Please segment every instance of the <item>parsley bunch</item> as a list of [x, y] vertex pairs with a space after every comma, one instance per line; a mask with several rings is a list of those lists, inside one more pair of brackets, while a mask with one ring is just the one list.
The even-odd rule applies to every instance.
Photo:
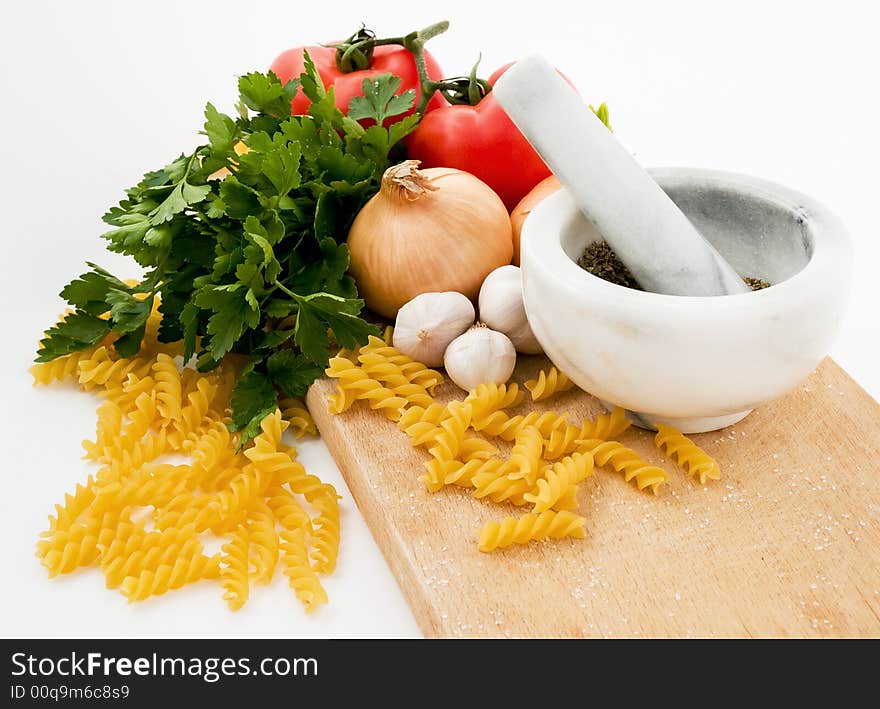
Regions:
[[[332, 338], [345, 348], [360, 345], [377, 329], [360, 317], [363, 306], [348, 271], [347, 231], [360, 208], [375, 193], [401, 139], [414, 130], [420, 117], [416, 114], [393, 120], [412, 109], [414, 91], [396, 95], [401, 79], [389, 74], [363, 82], [363, 96], [351, 99], [347, 117], [335, 107], [332, 87], [326, 90], [308, 54], [300, 79], [283, 84], [274, 74], [251, 73], [240, 78], [237, 117], [227, 116], [208, 103], [203, 132], [208, 142], [156, 171], [147, 173], [103, 219], [114, 228], [103, 235], [111, 251], [130, 255], [146, 270], [142, 281], [132, 288], [95, 264], [60, 292], [75, 311], [48, 331], [36, 357], [41, 362], [94, 346], [112, 331], [118, 335], [113, 344], [120, 357], [137, 354], [155, 298], [160, 296], [161, 342], [183, 341], [185, 361], [196, 355], [200, 371], [212, 370], [230, 351], [249, 357], [233, 393], [231, 429], [243, 431], [243, 441], [257, 433], [260, 420], [276, 408], [278, 394], [300, 397], [328, 364]], [[308, 116], [290, 116], [290, 101], [299, 89], [311, 100]], [[223, 168], [229, 172], [223, 180], [210, 177]]]

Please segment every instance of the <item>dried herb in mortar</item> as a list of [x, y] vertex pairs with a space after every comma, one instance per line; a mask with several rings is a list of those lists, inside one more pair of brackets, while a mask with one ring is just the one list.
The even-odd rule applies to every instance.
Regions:
[[[584, 250], [577, 262], [579, 266], [593, 275], [612, 283], [636, 290], [643, 290], [629, 270], [605, 241], [590, 243]], [[753, 291], [770, 287], [770, 283], [763, 279], [747, 276], [742, 279]]]

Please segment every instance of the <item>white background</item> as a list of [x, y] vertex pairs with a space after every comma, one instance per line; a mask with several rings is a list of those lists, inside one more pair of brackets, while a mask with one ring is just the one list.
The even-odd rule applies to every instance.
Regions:
[[833, 355], [876, 399], [880, 394], [877, 279], [880, 128], [877, 25], [864, 2], [576, 2], [447, 2], [430, 7], [416, 3], [312, 2], [41, 2], [3, 2], [0, 50], [0, 198], [2, 338], [2, 429], [6, 443], [0, 511], [0, 554], [3, 564], [0, 634], [7, 636], [418, 636], [417, 626], [325, 447], [317, 441], [301, 446], [302, 458], [315, 473], [337, 485], [343, 495], [343, 541], [339, 568], [326, 584], [332, 602], [313, 617], [306, 617], [280, 576], [270, 588], [256, 590], [242, 612], [228, 613], [216, 584], [203, 584], [129, 607], [118, 593], [104, 590], [101, 573], [92, 570], [49, 582], [33, 554], [34, 541], [54, 503], [90, 470], [80, 459], [80, 440], [93, 434], [95, 400], [70, 388], [32, 389], [26, 370], [41, 332], [63, 307], [56, 293], [92, 259], [125, 276], [137, 275], [128, 261], [103, 251], [101, 214], [139, 177], [195, 145], [206, 100], [231, 112], [237, 74], [264, 69], [284, 48], [347, 36], [363, 20], [382, 35], [400, 34], [446, 17], [453, 29], [430, 44], [448, 75], [465, 73], [482, 50], [484, 73], [527, 53], [542, 52], [568, 75], [590, 102], [608, 101], [616, 132], [646, 165], [690, 165], [745, 172], [783, 183], [819, 198], [839, 214], [851, 230], [857, 253], [852, 304]]

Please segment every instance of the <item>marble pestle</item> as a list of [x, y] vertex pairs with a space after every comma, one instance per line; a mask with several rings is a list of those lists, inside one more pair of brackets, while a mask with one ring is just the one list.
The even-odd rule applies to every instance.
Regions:
[[570, 193], [579, 208], [602, 235], [645, 290], [663, 294], [691, 296], [713, 296], [748, 292], [749, 288], [738, 274], [706, 239], [702, 237], [690, 221], [588, 107], [572, 87], [541, 56], [532, 56], [515, 63], [498, 81], [492, 91], [498, 102]]

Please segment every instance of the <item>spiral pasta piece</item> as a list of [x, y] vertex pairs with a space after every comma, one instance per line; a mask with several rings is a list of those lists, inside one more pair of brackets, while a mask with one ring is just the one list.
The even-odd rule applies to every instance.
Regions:
[[200, 551], [187, 556], [178, 556], [174, 563], [161, 565], [155, 570], [148, 569], [135, 576], [129, 576], [121, 583], [121, 590], [130, 602], [141, 601], [153, 595], [160, 595], [189, 583], [204, 579], [217, 578], [220, 574], [220, 555], [208, 557], [201, 553], [200, 545], [194, 545]]
[[247, 511], [246, 524], [250, 533], [251, 560], [253, 567], [253, 579], [255, 583], [267, 583], [271, 581], [279, 556], [279, 539], [276, 529], [276, 520], [272, 511], [266, 502], [262, 500], [256, 500]]
[[[198, 432], [204, 422], [205, 418], [209, 416], [210, 408], [218, 389], [218, 385], [205, 377], [197, 377], [191, 390], [187, 391], [183, 398], [186, 402], [180, 412], [180, 419], [176, 427], [183, 438]], [[195, 371], [187, 369], [187, 372]]]
[[401, 373], [411, 382], [424, 387], [429, 394], [433, 395], [437, 386], [443, 383], [443, 376], [438, 372], [427, 367], [423, 364], [414, 360], [375, 336], [370, 336], [367, 345], [362, 347], [358, 356], [359, 361], [364, 357], [378, 356], [391, 363], [397, 365]]
[[618, 436], [631, 427], [632, 423], [626, 416], [625, 410], [619, 407], [617, 407], [608, 414], [602, 414], [592, 421], [587, 421], [582, 424], [580, 436], [583, 439], [591, 439], [612, 440], [617, 438]]
[[434, 403], [427, 407], [413, 406], [408, 408], [403, 414], [398, 422], [398, 427], [408, 435], [414, 447], [419, 447], [431, 441], [436, 432], [439, 425], [448, 415], [447, 407], [439, 403]]
[[123, 512], [116, 510], [99, 514], [93, 513], [89, 510], [83, 521], [72, 524], [69, 528], [54, 532], [39, 539], [36, 546], [36, 555], [47, 569], [51, 578], [60, 574], [70, 573], [77, 568], [94, 563], [99, 557], [101, 545], [108, 540], [108, 530], [112, 533], [118, 523]]
[[566, 416], [551, 412], [540, 413], [532, 411], [525, 415], [519, 415], [511, 417], [503, 411], [497, 411], [481, 419], [475, 419], [472, 423], [473, 428], [487, 435], [499, 437], [507, 441], [513, 441], [517, 434], [526, 427], [532, 426], [538, 429], [542, 436], [547, 437], [555, 430], [566, 425]]
[[245, 525], [240, 525], [232, 535], [230, 540], [221, 548], [220, 573], [221, 585], [224, 590], [223, 598], [231, 610], [238, 610], [247, 602], [249, 595], [249, 528]]
[[100, 406], [97, 411], [96, 433], [95, 442], [85, 440], [82, 444], [86, 454], [85, 458], [96, 459], [103, 457], [105, 449], [115, 443], [121, 435], [124, 424], [124, 415], [121, 409], [111, 401], [107, 401]]
[[79, 567], [91, 564], [98, 558], [98, 531], [93, 524], [74, 524], [68, 529], [57, 533], [46, 539], [41, 539], [37, 544], [37, 556], [48, 571], [50, 579], [60, 574], [69, 573]]
[[94, 480], [90, 475], [85, 485], [77, 484], [73, 494], [65, 493], [63, 504], [55, 504], [55, 516], [49, 515], [49, 529], [41, 534], [41, 536], [51, 536], [52, 533], [69, 529], [91, 505], [95, 498]]
[[498, 411], [514, 407], [521, 403], [525, 396], [516, 383], [504, 384], [484, 383], [479, 385], [469, 393], [465, 400], [471, 404], [474, 419], [483, 419]]
[[540, 513], [552, 508], [559, 510], [564, 509], [574, 509], [576, 505], [576, 486], [585, 479], [593, 474], [594, 463], [592, 455], [588, 453], [575, 453], [551, 466], [547, 466], [541, 479], [538, 479], [534, 490], [523, 495], [526, 502], [533, 504], [533, 512]]
[[511, 455], [508, 461], [508, 475], [512, 480], [525, 479], [530, 487], [534, 485], [539, 473], [543, 450], [544, 440], [537, 427], [530, 425], [520, 430], [516, 436]]
[[479, 535], [479, 551], [487, 552], [517, 544], [526, 544], [530, 542], [549, 538], [558, 539], [567, 537], [578, 538], [585, 538], [585, 518], [568, 511], [558, 511], [548, 510], [539, 514], [531, 513], [516, 517], [506, 517], [500, 521], [491, 521], [486, 523]]
[[155, 362], [152, 358], [140, 357], [121, 359], [112, 354], [107, 347], [102, 346], [97, 348], [89, 358], [81, 360], [78, 364], [78, 380], [81, 386], [86, 389], [92, 389], [98, 387], [113, 387], [118, 386], [127, 379], [129, 374], [133, 374], [139, 378], [149, 375]]
[[657, 433], [654, 439], [657, 447], [664, 450], [670, 458], [674, 458], [690, 475], [698, 479], [701, 485], [705, 484], [707, 479], [718, 480], [721, 476], [720, 467], [717, 461], [691, 440], [672, 426], [656, 423]]
[[335, 570], [338, 555], [340, 536], [340, 524], [338, 504], [338, 496], [332, 486], [327, 485], [329, 489], [312, 501], [317, 513], [313, 521], [312, 551], [311, 556], [314, 570], [319, 573], [330, 574]]
[[311, 567], [309, 563], [306, 537], [303, 528], [282, 531], [282, 560], [284, 568], [284, 573], [292, 590], [304, 606], [307, 613], [314, 612], [318, 606], [327, 602], [327, 596], [316, 573]]
[[279, 402], [282, 418], [288, 423], [296, 438], [298, 439], [305, 435], [317, 435], [318, 431], [314, 421], [305, 405], [301, 400], [292, 398], [284, 398]]
[[617, 472], [623, 474], [626, 482], [634, 482], [639, 490], [648, 490], [657, 495], [659, 486], [668, 480], [668, 476], [663, 469], [647, 463], [633, 450], [624, 446], [616, 441], [604, 441], [596, 439], [582, 441], [583, 450], [592, 454], [596, 465], [603, 466], [609, 465]]
[[451, 401], [446, 408], [447, 416], [438, 425], [432, 437], [427, 441], [428, 451], [433, 457], [443, 460], [451, 460], [457, 458], [462, 444], [471, 421], [471, 409], [469, 404], [458, 401]]
[[468, 462], [474, 460], [485, 460], [498, 455], [499, 449], [489, 441], [475, 436], [468, 436], [463, 438], [459, 447], [458, 457], [464, 462]]
[[474, 497], [481, 499], [487, 498], [496, 503], [508, 502], [517, 505], [526, 504], [524, 496], [532, 487], [526, 478], [513, 478], [507, 473], [510, 469], [509, 461], [505, 461], [503, 466], [496, 468], [488, 466], [478, 473], [474, 474], [471, 480], [474, 490]]
[[531, 394], [532, 401], [536, 402], [550, 398], [554, 394], [567, 391], [574, 387], [574, 383], [562, 372], [554, 366], [547, 371], [540, 371], [537, 378], [526, 382], [525, 387]]
[[582, 431], [581, 427], [568, 424], [552, 430], [544, 441], [544, 458], [551, 461], [564, 457], [576, 451], [579, 446], [579, 441], [583, 439]]
[[428, 392], [426, 388], [420, 384], [410, 381], [409, 377], [403, 373], [401, 366], [375, 351], [361, 353], [358, 357], [358, 361], [363, 370], [370, 378], [383, 384], [391, 390], [395, 395], [406, 399], [409, 404], [428, 406], [433, 402], [433, 398]]
[[165, 354], [160, 353], [153, 364], [152, 369], [152, 375], [156, 383], [155, 385], [158, 411], [164, 420], [180, 422], [182, 413], [182, 387], [181, 374], [173, 358]]
[[297, 501], [294, 495], [287, 489], [279, 485], [270, 489], [267, 493], [267, 503], [275, 518], [284, 530], [291, 531], [303, 529], [307, 539], [312, 533], [311, 519], [308, 514]]
[[223, 515], [221, 504], [215, 495], [200, 495], [184, 492], [156, 511], [155, 528], [161, 530], [186, 527], [192, 525], [199, 533], [216, 526], [222, 521]]
[[[353, 364], [349, 360], [338, 357], [334, 357], [329, 360], [329, 365], [325, 372], [329, 377], [339, 379], [339, 387], [346, 395], [353, 394], [353, 400], [363, 400], [367, 402], [371, 409], [380, 411], [388, 418], [395, 421], [399, 420], [407, 404], [406, 399], [395, 395], [392, 391], [378, 382], [370, 378], [362, 368]], [[338, 406], [331, 401], [331, 410], [336, 412], [351, 398], [347, 396]]]
[[484, 460], [474, 459], [465, 462], [451, 461], [456, 465], [450, 465], [445, 472], [444, 484], [465, 487], [475, 487], [474, 479], [494, 479], [502, 468], [506, 465], [506, 461], [498, 457], [493, 457]]
[[68, 379], [77, 379], [78, 377], [80, 363], [91, 359], [95, 351], [95, 347], [61, 356], [53, 360], [32, 365], [29, 370], [34, 380], [34, 385], [48, 385], [56, 381], [62, 381]]
[[139, 377], [134, 374], [129, 374], [121, 384], [104, 389], [101, 393], [102, 397], [112, 402], [126, 414], [132, 411], [135, 407], [135, 403], [142, 394], [152, 398], [155, 387], [155, 382], [151, 376]]
[[210, 426], [203, 430], [197, 441], [190, 447], [189, 453], [193, 461], [193, 468], [201, 473], [201, 484], [211, 483], [211, 477], [222, 471], [232, 468], [236, 470], [240, 469], [235, 464], [236, 457], [234, 443], [227, 426], [221, 421], [213, 421]]
[[191, 557], [202, 549], [195, 532], [171, 534], [145, 534], [139, 547], [125, 554], [119, 554], [107, 559], [102, 558], [101, 566], [105, 574], [107, 588], [116, 588], [122, 585], [126, 578], [138, 576], [146, 571], [156, 571], [162, 566], [173, 565], [177, 559]]

